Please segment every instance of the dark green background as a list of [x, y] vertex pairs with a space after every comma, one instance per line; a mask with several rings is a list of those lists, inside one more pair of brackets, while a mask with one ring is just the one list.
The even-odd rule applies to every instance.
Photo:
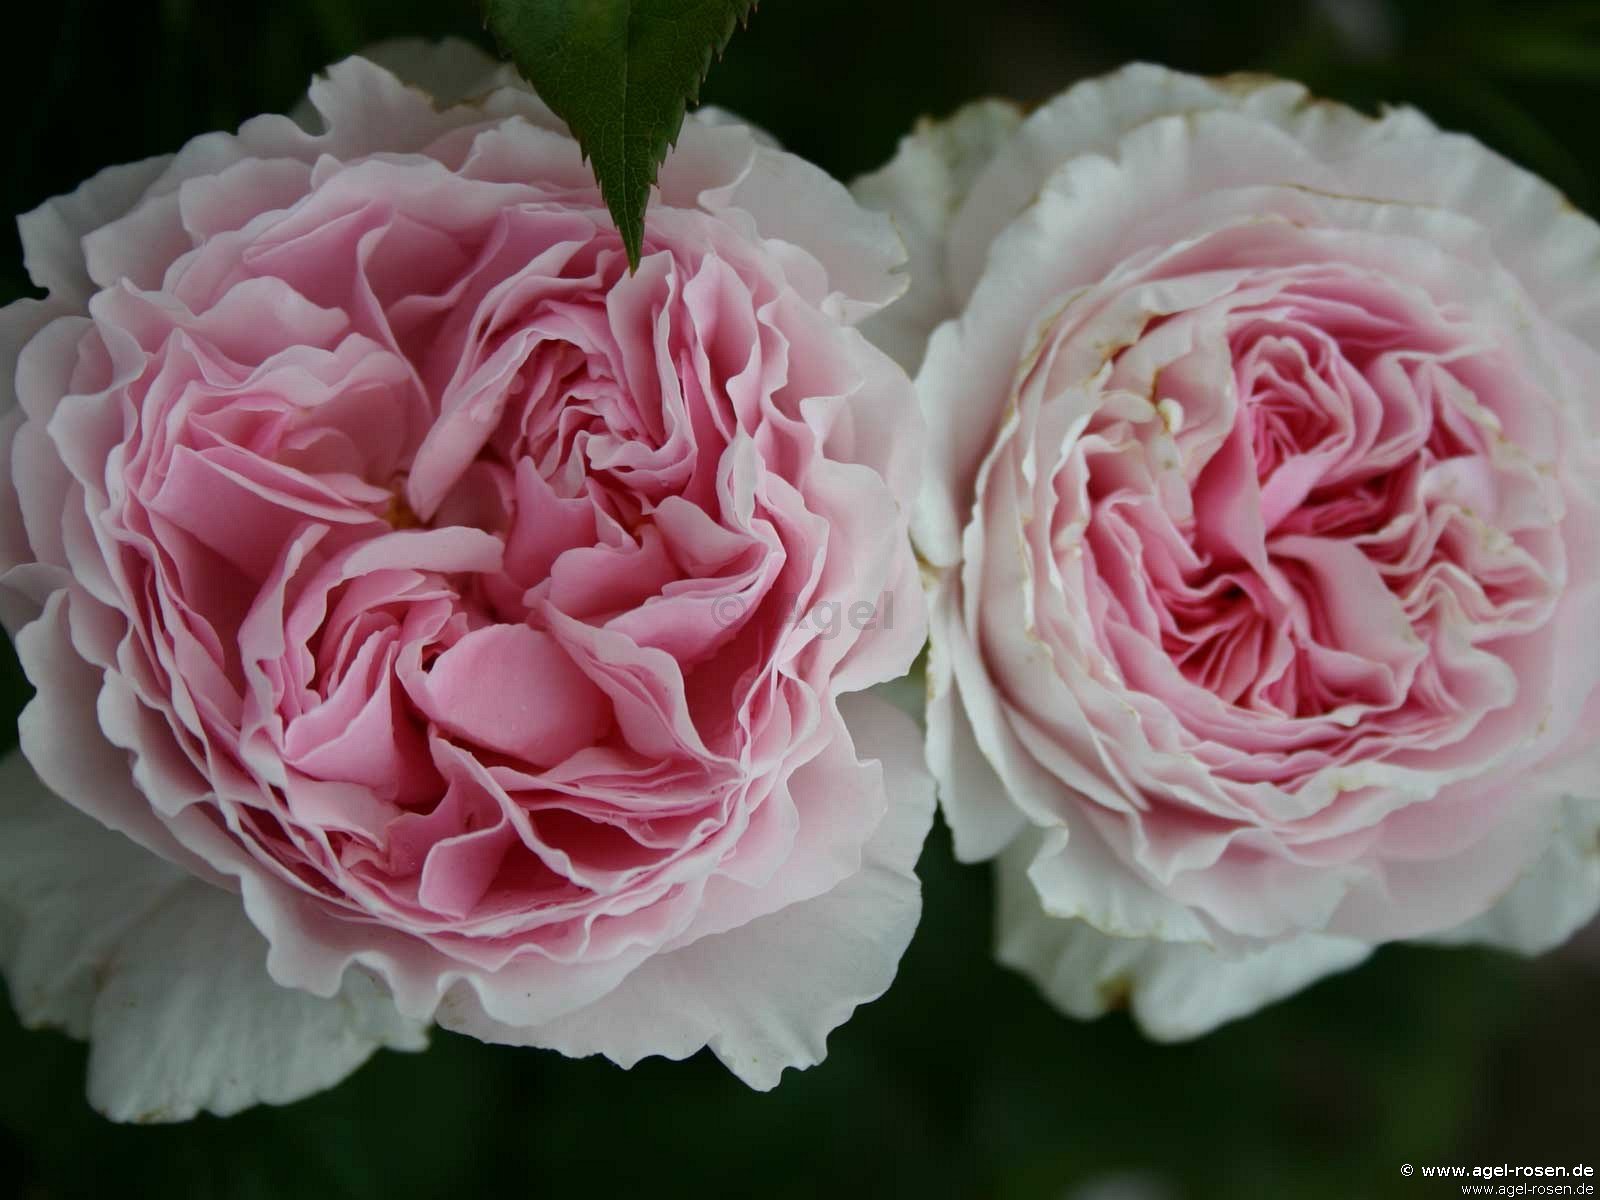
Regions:
[[[84, 1048], [54, 1034], [23, 1033], [0, 1004], [0, 1197], [350, 1197], [726, 1195], [780, 1197], [866, 1194], [1068, 1199], [1080, 1184], [1134, 1171], [1172, 1197], [1458, 1195], [1453, 1186], [1401, 1178], [1400, 1163], [1600, 1163], [1600, 937], [1534, 964], [1484, 952], [1397, 948], [1268, 1012], [1181, 1048], [1148, 1045], [1121, 1015], [1085, 1025], [1062, 1019], [987, 956], [990, 887], [985, 870], [955, 866], [941, 829], [925, 851], [926, 915], [892, 992], [833, 1036], [828, 1061], [762, 1096], [745, 1090], [706, 1055], [682, 1065], [648, 1062], [633, 1072], [441, 1035], [425, 1056], [383, 1054], [339, 1090], [299, 1105], [173, 1128], [113, 1128], [83, 1103]], [[768, 0], [713, 73], [706, 96], [763, 124], [793, 148], [845, 177], [881, 162], [913, 119], [991, 92], [1037, 101], [1082, 76], [1140, 57], [1200, 71], [1274, 69], [1356, 105], [1410, 101], [1537, 169], [1592, 212], [1600, 198], [1600, 4], [1140, 0], [1067, 4], [996, 0]], [[313, 70], [382, 36], [453, 33], [483, 38], [466, 0], [57, 0], [6, 14], [4, 212], [22, 212], [102, 166], [176, 148], [188, 136], [292, 104]], [[8, 297], [25, 289], [14, 236], [0, 243], [0, 286]], [[8, 713], [20, 706], [23, 687], [7, 663]]]

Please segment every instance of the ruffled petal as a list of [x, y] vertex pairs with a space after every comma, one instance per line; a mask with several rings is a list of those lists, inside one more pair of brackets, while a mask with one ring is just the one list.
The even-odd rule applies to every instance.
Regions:
[[679, 1060], [707, 1046], [742, 1080], [761, 1091], [773, 1088], [786, 1068], [804, 1069], [823, 1060], [827, 1034], [888, 988], [920, 914], [920, 887], [914, 868], [932, 819], [933, 785], [923, 766], [916, 726], [890, 704], [868, 693], [840, 701], [859, 754], [880, 761], [889, 798], [888, 813], [864, 850], [862, 869], [827, 893], [648, 961], [605, 999], [536, 1031], [538, 1042], [574, 1056], [602, 1054], [625, 1068], [652, 1054]]
[[867, 319], [862, 332], [910, 372], [916, 372], [933, 328], [959, 311], [964, 298], [947, 280], [946, 244], [949, 227], [974, 179], [1022, 120], [1020, 108], [1008, 101], [988, 99], [968, 104], [944, 120], [924, 120], [900, 142], [893, 158], [884, 167], [856, 179], [850, 187], [859, 202], [890, 214], [907, 248], [910, 287], [888, 310]]
[[71, 808], [47, 791], [19, 752], [0, 759], [0, 964], [20, 1018], [30, 1026], [56, 1025], [91, 1042], [89, 1099], [112, 1120], [148, 1122], [186, 1119], [203, 1110], [225, 1116], [256, 1103], [287, 1103], [329, 1087], [356, 1069], [380, 1046], [416, 1050], [426, 1044], [422, 1025], [401, 1019], [386, 993], [354, 973], [336, 998], [323, 999], [277, 986], [265, 972], [267, 944], [247, 921], [237, 897], [198, 881]]
[[81, 308], [97, 289], [87, 272], [82, 239], [94, 231], [127, 215], [171, 163], [170, 155], [104, 169], [71, 193], [51, 199], [18, 219], [26, 269], [34, 283], [49, 292], [51, 300]]
[[1021, 843], [997, 862], [997, 958], [1032, 979], [1050, 1001], [1067, 1014], [1085, 1020], [1126, 1005], [1146, 1035], [1167, 1042], [1195, 1037], [1291, 994], [1320, 978], [1355, 966], [1370, 954], [1372, 946], [1360, 940], [1309, 934], [1247, 950], [1227, 951], [1203, 944], [1109, 935], [1083, 920], [1051, 916], [1042, 908], [1028, 869], [1028, 845]]

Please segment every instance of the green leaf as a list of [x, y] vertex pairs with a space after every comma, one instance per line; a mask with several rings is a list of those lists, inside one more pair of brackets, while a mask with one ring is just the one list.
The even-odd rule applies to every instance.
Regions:
[[645, 208], [659, 166], [677, 137], [688, 103], [695, 100], [714, 54], [721, 54], [737, 23], [746, 20], [756, 0], [485, 0], [487, 22], [502, 48], [543, 99], [569, 125], [593, 167], [603, 195], [624, 242], [632, 268], [637, 266], [643, 238]]

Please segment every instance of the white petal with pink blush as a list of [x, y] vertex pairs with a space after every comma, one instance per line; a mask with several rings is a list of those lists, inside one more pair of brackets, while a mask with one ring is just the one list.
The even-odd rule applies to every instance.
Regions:
[[[826, 1034], [889, 984], [921, 907], [913, 866], [931, 816], [932, 790], [909, 718], [860, 692], [904, 674], [925, 640], [924, 604], [907, 530], [921, 463], [921, 425], [909, 378], [854, 328], [904, 290], [904, 250], [887, 218], [858, 206], [843, 186], [724, 114], [689, 119], [662, 170], [634, 274], [576, 142], [527, 88], [468, 46], [400, 44], [375, 53], [437, 96], [360, 57], [335, 65], [311, 87], [308, 111], [197, 139], [171, 158], [109, 171], [21, 220], [29, 271], [50, 296], [0, 313], [15, 389], [0, 427], [0, 606], [34, 688], [0, 813], [0, 961], [27, 1022], [60, 1024], [92, 1041], [91, 1099], [114, 1118], [170, 1119], [292, 1099], [333, 1083], [380, 1045], [416, 1047], [432, 1021], [487, 1039], [634, 1060], [711, 1048], [754, 1087], [822, 1059]], [[813, 609], [875, 616], [823, 625], [798, 618]]]
[[1000, 864], [999, 953], [1070, 1013], [1086, 1017], [1123, 1001], [1154, 1035], [1187, 1037], [1261, 1006], [1396, 939], [1482, 940], [1534, 953], [1562, 940], [1600, 906], [1594, 847], [1600, 731], [1600, 423], [1591, 383], [1600, 369], [1600, 229], [1534, 176], [1405, 108], [1371, 119], [1265, 77], [1207, 80], [1136, 65], [1075, 87], [1017, 123], [985, 105], [918, 129], [857, 194], [896, 215], [924, 264], [898, 325], [883, 317], [872, 328], [917, 375], [931, 456], [912, 530], [928, 568], [931, 620], [928, 756], [960, 856]]

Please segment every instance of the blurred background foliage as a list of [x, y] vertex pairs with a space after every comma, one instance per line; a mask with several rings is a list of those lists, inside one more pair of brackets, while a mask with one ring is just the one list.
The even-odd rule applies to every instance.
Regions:
[[[1181, 1200], [1210, 1197], [1407, 1197], [1456, 1191], [1399, 1174], [1401, 1163], [1595, 1163], [1600, 1115], [1600, 934], [1533, 964], [1485, 952], [1388, 947], [1366, 966], [1195, 1043], [1169, 1048], [1146, 1043], [1122, 1015], [1086, 1025], [1065, 1020], [988, 958], [990, 887], [986, 870], [957, 866], [939, 829], [922, 859], [928, 909], [893, 990], [833, 1036], [827, 1062], [762, 1096], [745, 1090], [705, 1054], [681, 1066], [653, 1060], [626, 1074], [604, 1063], [488, 1047], [443, 1033], [423, 1056], [383, 1054], [339, 1090], [298, 1105], [172, 1128], [111, 1127], [83, 1102], [84, 1048], [53, 1033], [25, 1033], [0, 1003], [0, 1164], [0, 1196], [440, 1198], [512, 1189], [530, 1194], [993, 1197], [1020, 1200]], [[914, 119], [989, 93], [1037, 102], [1079, 78], [1139, 57], [1202, 72], [1272, 70], [1369, 110], [1385, 102], [1411, 102], [1547, 176], [1589, 212], [1600, 202], [1600, 3], [1400, 0], [1080, 0], [767, 0], [710, 77], [705, 96], [766, 126], [788, 145], [845, 178], [881, 162]], [[385, 36], [455, 34], [484, 41], [472, 0], [54, 0], [10, 9], [1, 210], [18, 214], [106, 165], [174, 149], [192, 135], [292, 105], [316, 68]], [[7, 299], [27, 290], [14, 231], [0, 243], [0, 288]], [[11, 660], [0, 679], [8, 718], [21, 707], [27, 688]]]

